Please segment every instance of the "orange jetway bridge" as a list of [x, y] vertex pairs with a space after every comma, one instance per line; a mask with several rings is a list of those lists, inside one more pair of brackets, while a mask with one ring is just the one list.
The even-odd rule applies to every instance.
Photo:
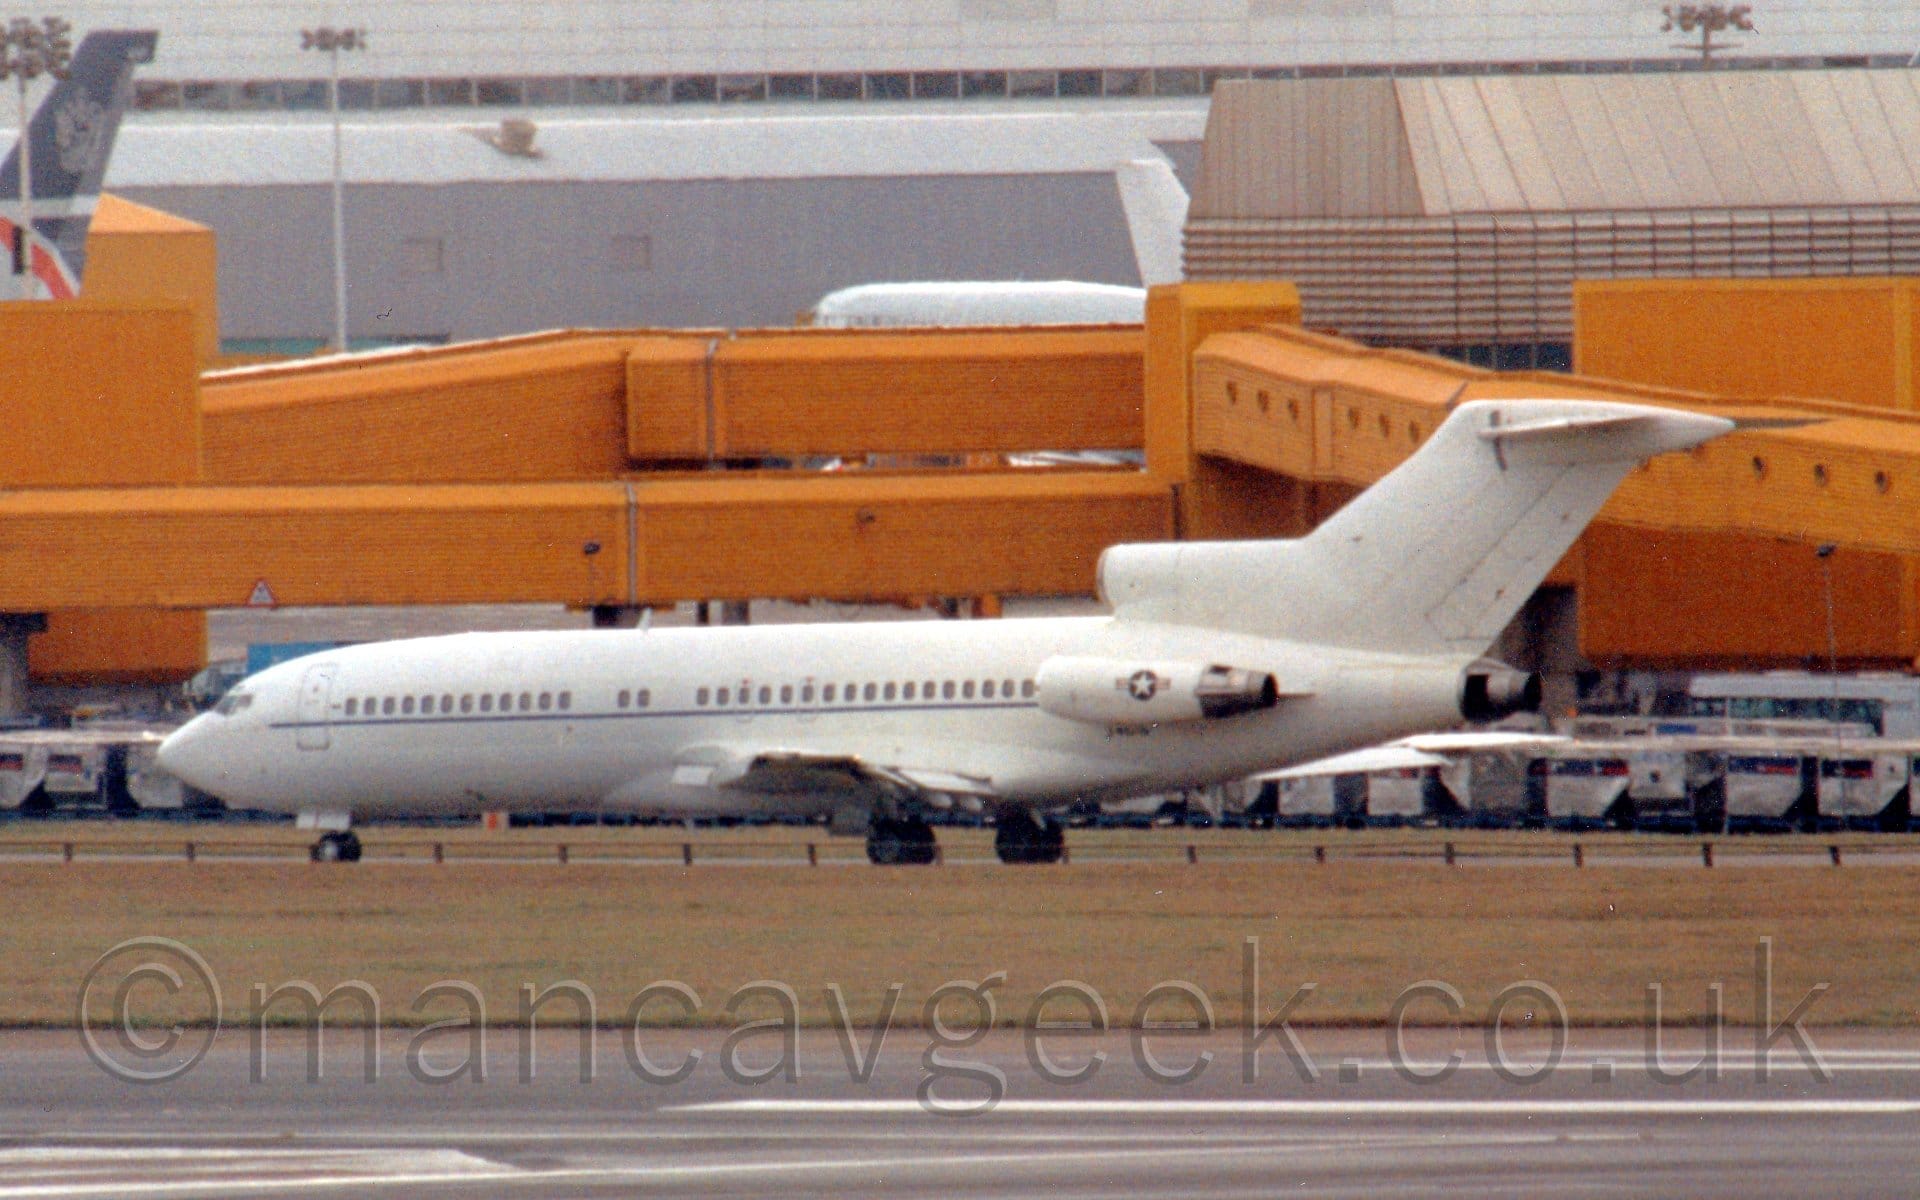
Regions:
[[[1413, 450], [1453, 403], [1474, 397], [1573, 393], [1749, 416], [1819, 418], [1805, 428], [1750, 430], [1636, 473], [1555, 577], [1578, 593], [1584, 651], [1613, 665], [1804, 661], [1826, 650], [1821, 588], [1836, 594], [1838, 656], [1850, 662], [1907, 666], [1920, 652], [1920, 537], [1909, 498], [1920, 493], [1920, 418], [1889, 408], [1759, 394], [1713, 395], [1581, 377], [1497, 374], [1406, 352], [1381, 352], [1299, 330], [1297, 299], [1286, 285], [1191, 284], [1154, 291], [1145, 328], [1032, 329], [983, 332], [718, 331], [552, 334], [465, 346], [199, 375], [191, 314], [165, 305], [0, 305], [6, 342], [48, 368], [0, 379], [0, 409], [19, 446], [0, 497], [0, 612], [47, 615], [57, 678], [176, 674], [205, 649], [202, 609], [242, 605], [265, 592], [279, 605], [538, 601], [616, 607], [765, 595], [851, 599], [1088, 592], [1099, 549], [1126, 540], [1298, 533]], [[1138, 448], [1143, 470], [1025, 470], [996, 465], [1008, 453]], [[182, 622], [175, 663], [126, 663], [135, 609], [151, 649], [167, 619]], [[958, 469], [903, 469], [930, 454]]]

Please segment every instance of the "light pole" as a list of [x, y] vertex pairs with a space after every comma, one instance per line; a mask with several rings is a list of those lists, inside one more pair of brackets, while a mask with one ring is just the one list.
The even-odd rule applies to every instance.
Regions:
[[[1743, 32], [1755, 32], [1751, 5], [1685, 4], [1663, 6], [1662, 32], [1700, 33], [1700, 40], [1697, 46], [1703, 66], [1711, 65], [1713, 52], [1736, 48], [1732, 43], [1716, 43], [1713, 39], [1714, 34], [1730, 29]], [[1672, 48], [1686, 50], [1695, 49], [1692, 45], [1680, 44]]]
[[365, 49], [367, 43], [366, 30], [344, 29], [324, 26], [301, 30], [301, 49], [325, 52], [329, 57], [329, 107], [332, 125], [332, 241], [334, 284], [335, 348], [343, 353], [348, 349], [348, 336], [344, 232], [342, 140], [339, 98], [340, 52]]
[[19, 213], [13, 249], [13, 267], [20, 280], [21, 299], [34, 299], [34, 276], [32, 268], [32, 233], [33, 229], [31, 140], [29, 127], [28, 86], [43, 73], [57, 80], [66, 79], [71, 58], [71, 24], [58, 17], [43, 17], [38, 22], [25, 18], [13, 18], [0, 32], [0, 82], [10, 77], [17, 79], [19, 106], [19, 138], [20, 168]]

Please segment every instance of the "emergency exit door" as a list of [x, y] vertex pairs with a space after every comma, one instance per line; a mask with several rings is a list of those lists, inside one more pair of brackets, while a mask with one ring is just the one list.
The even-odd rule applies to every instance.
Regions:
[[326, 750], [330, 744], [328, 721], [331, 689], [335, 668], [332, 664], [322, 664], [308, 669], [303, 677], [299, 695], [296, 722], [297, 745], [302, 750]]

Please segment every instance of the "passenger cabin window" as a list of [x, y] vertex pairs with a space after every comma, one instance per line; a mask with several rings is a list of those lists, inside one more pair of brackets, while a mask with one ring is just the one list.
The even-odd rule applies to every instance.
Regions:
[[974, 698], [975, 690], [975, 683], [971, 680], [967, 680], [962, 682], [962, 694], [965, 699], [970, 699]]
[[411, 696], [403, 697], [401, 708], [402, 714], [412, 714], [415, 706], [415, 699]]
[[529, 712], [532, 708], [532, 694], [524, 692], [519, 694], [519, 711], [524, 712]]
[[[705, 688], [699, 688], [696, 693], [696, 704], [699, 706], [706, 706], [709, 702], [710, 694], [709, 689]], [[725, 703], [724, 697], [725, 693], [723, 689], [722, 694], [722, 703]]]
[[643, 708], [650, 707], [650, 689], [643, 688], [639, 690], [637, 697], [637, 706]]
[[1036, 682], [1032, 679], [1024, 679], [1021, 684], [1021, 693], [1024, 698], [1033, 698], [1036, 694]]
[[474, 697], [470, 694], [463, 694], [460, 698], [460, 711], [464, 714], [473, 712]]
[[622, 689], [617, 696], [617, 706], [622, 709], [628, 708], [631, 696], [630, 690]]
[[791, 685], [782, 685], [779, 695], [781, 704], [786, 705], [791, 703], [793, 698], [793, 689]]
[[493, 707], [493, 694], [482, 694], [479, 698], [479, 710], [484, 713], [488, 713], [492, 711]]
[[810, 683], [804, 685], [801, 692], [801, 699], [803, 703], [812, 703], [815, 697], [815, 687]]
[[759, 688], [758, 697], [760, 705], [770, 705], [772, 693], [770, 686], [763, 685]]
[[956, 688], [953, 681], [950, 680], [943, 682], [941, 692], [944, 699], [950, 700], [954, 698], [956, 692]]
[[570, 711], [571, 707], [571, 695], [570, 691], [561, 691], [557, 697], [557, 706], [560, 711]]
[[356, 715], [357, 707], [357, 699], [353, 698], [349, 698], [345, 704], [345, 715], [350, 717]]
[[914, 700], [916, 686], [914, 682], [910, 681], [903, 685], [902, 696], [904, 700]]
[[[717, 701], [719, 705], [724, 706], [731, 704], [731, 693], [729, 688], [719, 688]], [[741, 695], [744, 703], [746, 694], [743, 688]]]
[[551, 693], [543, 692], [538, 695], [538, 707], [541, 712], [550, 711], [553, 705], [553, 696]]
[[896, 683], [889, 681], [884, 685], [883, 694], [884, 701], [895, 701], [897, 694], [897, 687]]
[[454, 707], [454, 697], [450, 694], [443, 694], [440, 701], [440, 712], [443, 714], [448, 714], [452, 712]]
[[832, 703], [835, 701], [836, 685], [832, 684], [826, 684], [823, 689], [822, 698], [824, 703]]

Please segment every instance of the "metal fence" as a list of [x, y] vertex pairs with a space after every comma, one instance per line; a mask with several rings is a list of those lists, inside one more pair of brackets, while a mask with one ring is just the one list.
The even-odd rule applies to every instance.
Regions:
[[[1590, 841], [1575, 839], [1507, 840], [1303, 841], [1229, 844], [1145, 839], [1133, 844], [1109, 840], [1068, 847], [1063, 864], [1180, 863], [1195, 865], [1254, 862], [1339, 863], [1392, 862], [1448, 866], [1597, 866], [1654, 862], [1711, 868], [1725, 861], [1775, 865], [1818, 863], [1838, 867], [1867, 860], [1920, 862], [1920, 842], [1788, 836], [1762, 839]], [[744, 865], [813, 867], [865, 863], [864, 844], [856, 839], [821, 841], [682, 840], [502, 841], [379, 838], [362, 841], [365, 861], [406, 865], [535, 865], [602, 864], [677, 867]], [[69, 863], [305, 861], [311, 854], [306, 842], [217, 839], [75, 839], [0, 840], [0, 861], [49, 861]], [[935, 864], [968, 865], [995, 863], [990, 852], [959, 856], [944, 848], [936, 853]]]

